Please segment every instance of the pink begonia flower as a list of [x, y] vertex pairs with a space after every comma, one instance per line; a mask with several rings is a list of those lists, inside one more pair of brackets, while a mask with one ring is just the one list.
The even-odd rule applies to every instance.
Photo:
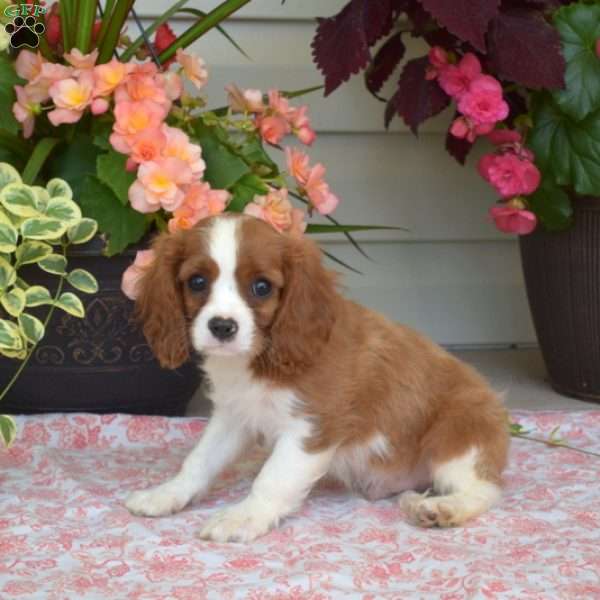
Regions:
[[504, 129], [495, 129], [486, 136], [493, 144], [498, 146], [506, 144], [521, 143], [522, 139], [521, 135], [518, 131], [514, 130]]
[[473, 143], [476, 139], [479, 136], [487, 134], [495, 127], [495, 123], [480, 124], [476, 124], [466, 117], [458, 117], [453, 122], [450, 128], [450, 133], [457, 138], [466, 139], [470, 142]]
[[476, 124], [496, 123], [505, 119], [509, 113], [509, 108], [507, 103], [503, 100], [501, 84], [494, 78], [486, 75], [482, 75], [472, 81], [467, 92], [461, 96], [458, 102], [458, 110]]
[[145, 128], [136, 135], [132, 137], [129, 143], [130, 151], [130, 155], [129, 159], [134, 163], [136, 169], [138, 163], [153, 161], [157, 160], [161, 157], [164, 146], [165, 147], [167, 138], [163, 131], [163, 127]]
[[188, 164], [195, 178], [201, 177], [205, 170], [206, 165], [201, 156], [202, 152], [201, 147], [197, 144], [191, 143], [188, 136], [182, 130], [163, 124], [162, 131], [166, 139], [166, 143], [162, 151], [163, 157], [173, 157], [181, 160]]
[[254, 200], [245, 206], [244, 213], [263, 220], [269, 223], [276, 229], [281, 232], [288, 230], [292, 225], [292, 213], [293, 207], [288, 198], [288, 192], [286, 188], [282, 188], [278, 190], [271, 188], [268, 194], [263, 196], [255, 195]]
[[339, 203], [339, 198], [331, 192], [328, 185], [323, 179], [326, 171], [324, 166], [318, 162], [310, 171], [306, 182], [303, 187], [311, 203], [321, 215], [327, 215], [334, 211]]
[[87, 70], [91, 69], [95, 66], [98, 56], [100, 50], [96, 49], [90, 53], [84, 55], [79, 49], [75, 48], [68, 53], [64, 53], [64, 57], [68, 63], [77, 69], [82, 70]]
[[224, 87], [228, 94], [228, 102], [233, 112], [246, 113], [262, 113], [265, 108], [263, 101], [263, 95], [261, 91], [257, 89], [247, 89], [243, 91], [233, 84], [231, 84]]
[[438, 46], [434, 46], [429, 50], [428, 56], [430, 65], [428, 67], [426, 71], [426, 79], [433, 80], [437, 78], [443, 69], [449, 65], [448, 54], [444, 49]]
[[166, 114], [170, 109], [171, 105], [171, 101], [166, 92], [165, 88], [164, 81], [154, 75], [150, 75], [143, 70], [134, 68], [124, 80], [122, 84], [117, 87], [114, 95], [115, 103], [150, 101], [162, 107]]
[[497, 228], [504, 233], [512, 233], [522, 235], [530, 234], [535, 228], [537, 224], [537, 219], [535, 214], [530, 211], [508, 205], [498, 205], [490, 208], [489, 212], [494, 221]]
[[150, 161], [141, 164], [138, 173], [138, 179], [129, 187], [129, 199], [133, 207], [140, 212], [145, 213], [154, 212], [162, 208], [170, 212], [174, 211], [183, 203], [184, 193], [180, 186], [190, 184], [193, 178], [191, 170], [186, 163], [176, 158], [163, 158], [158, 161]]
[[285, 151], [288, 173], [297, 180], [300, 185], [304, 186], [308, 179], [310, 173], [309, 158], [307, 154], [295, 148], [290, 147], [286, 147]]
[[71, 78], [66, 79], [55, 82], [50, 87], [49, 92], [56, 108], [48, 113], [48, 118], [54, 126], [65, 123], [73, 123], [79, 121], [84, 110], [91, 104], [94, 84], [92, 72], [82, 72], [77, 79]]
[[17, 56], [15, 63], [15, 71], [19, 77], [28, 81], [34, 80], [40, 73], [41, 67], [45, 60], [39, 51], [35, 53], [28, 50], [21, 50]]
[[190, 185], [185, 195], [183, 202], [179, 208], [174, 211], [173, 217], [168, 224], [169, 231], [173, 232], [182, 229], [189, 229], [202, 219], [219, 214], [223, 212], [231, 196], [226, 190], [220, 190], [212, 189], [208, 183], [204, 182], [200, 182]]
[[285, 118], [285, 119], [290, 120], [295, 109], [290, 107], [288, 99], [283, 96], [278, 90], [272, 89], [267, 92], [268, 100], [268, 106], [274, 113]]
[[107, 63], [99, 65], [94, 67], [95, 84], [94, 93], [95, 96], [106, 96], [111, 94], [123, 81], [126, 77], [130, 69], [129, 64], [122, 62], [114, 58]]
[[306, 145], [311, 145], [316, 138], [316, 134], [310, 125], [310, 121], [308, 115], [307, 116], [308, 107], [304, 105], [292, 111], [289, 121], [293, 131], [297, 136], [300, 141]]
[[194, 85], [198, 89], [202, 88], [206, 83], [208, 79], [208, 73], [204, 61], [195, 55], [184, 52], [180, 47], [176, 52], [176, 60], [181, 66], [185, 75]]
[[510, 198], [515, 196], [532, 194], [539, 186], [541, 179], [541, 175], [538, 169], [531, 161], [520, 158], [512, 152], [503, 154], [488, 154], [483, 156], [478, 163], [477, 167], [480, 175], [490, 183], [503, 198]]
[[151, 101], [131, 102], [124, 101], [117, 103], [114, 109], [115, 121], [113, 132], [110, 137], [110, 142], [115, 149], [121, 153], [128, 154], [131, 149], [131, 143], [136, 135], [143, 131], [148, 129], [152, 130], [160, 127], [166, 115], [165, 111], [163, 107]]
[[28, 138], [32, 135], [34, 128], [35, 116], [41, 112], [41, 108], [39, 102], [29, 96], [27, 92], [27, 88], [22, 86], [16, 85], [14, 87], [16, 94], [17, 100], [13, 105], [12, 111], [17, 121], [21, 123], [23, 127], [23, 137]]
[[91, 106], [91, 112], [95, 115], [99, 115], [105, 113], [109, 108], [109, 101], [104, 98], [97, 98], [92, 101]]
[[46, 62], [42, 63], [39, 71], [26, 87], [30, 90], [29, 95], [33, 97], [34, 93], [38, 97], [40, 102], [42, 102], [50, 98], [49, 90], [52, 85], [57, 82], [74, 77], [75, 73], [74, 69], [61, 64]]
[[139, 283], [141, 278], [145, 272], [147, 267], [150, 266], [155, 259], [155, 255], [153, 250], [142, 250], [137, 252], [134, 262], [126, 269], [122, 276], [121, 289], [123, 292], [129, 299], [134, 300], [138, 297], [139, 290], [138, 289]]
[[283, 116], [257, 116], [255, 121], [260, 133], [261, 137], [270, 144], [278, 144], [285, 136], [291, 132], [291, 128], [289, 123]]
[[471, 53], [466, 53], [456, 66], [449, 64], [440, 68], [438, 82], [444, 92], [455, 99], [459, 100], [469, 91], [473, 82], [481, 76], [481, 65], [477, 57]]
[[130, 157], [128, 157], [126, 161], [125, 169], [129, 172], [133, 172], [137, 171], [139, 164], [139, 163], [134, 160]]

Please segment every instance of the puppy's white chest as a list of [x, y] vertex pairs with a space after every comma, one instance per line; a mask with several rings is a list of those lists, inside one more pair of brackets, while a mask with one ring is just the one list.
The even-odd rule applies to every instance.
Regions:
[[229, 411], [235, 415], [236, 421], [242, 424], [255, 435], [262, 435], [268, 443], [273, 443], [282, 432], [289, 427], [294, 418], [292, 414], [293, 408], [300, 402], [292, 390], [272, 387], [253, 377], [245, 360], [235, 357], [208, 357], [203, 367], [209, 378], [212, 385], [210, 397], [215, 407]]

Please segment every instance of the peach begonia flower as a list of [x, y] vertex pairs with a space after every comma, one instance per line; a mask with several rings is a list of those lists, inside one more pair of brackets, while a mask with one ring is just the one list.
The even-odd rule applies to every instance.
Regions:
[[116, 89], [114, 97], [117, 104], [124, 102], [128, 102], [151, 101], [163, 107], [166, 113], [170, 110], [171, 101], [167, 95], [164, 86], [164, 81], [153, 75], [147, 75], [142, 71], [134, 69], [124, 81]]
[[288, 122], [284, 117], [275, 115], [269, 116], [263, 116], [257, 115], [255, 121], [261, 136], [265, 141], [271, 144], [278, 144], [286, 135], [290, 133], [291, 128]]
[[181, 66], [186, 77], [193, 83], [196, 88], [200, 89], [205, 85], [208, 79], [208, 73], [204, 62], [200, 57], [184, 52], [180, 47], [176, 52], [176, 60]]
[[117, 86], [121, 84], [127, 75], [130, 69], [129, 65], [114, 58], [107, 63], [95, 66], [94, 71], [95, 81], [94, 96], [105, 96], [109, 95], [115, 90]]
[[161, 128], [148, 128], [143, 130], [131, 139], [129, 143], [131, 153], [129, 158], [136, 163], [140, 163], [159, 160], [166, 143], [166, 137]]
[[28, 81], [34, 80], [40, 73], [42, 65], [45, 61], [40, 52], [35, 53], [28, 50], [21, 50], [17, 56], [15, 63], [15, 69], [18, 76]]
[[190, 184], [193, 178], [192, 172], [188, 165], [179, 159], [175, 158], [163, 158], [158, 161], [150, 161], [141, 164], [138, 173], [138, 179], [129, 187], [129, 200], [135, 209], [143, 213], [154, 212], [162, 208], [170, 212], [174, 211], [183, 203], [184, 193], [180, 186]]
[[257, 89], [251, 89], [241, 90], [233, 84], [230, 84], [224, 87], [228, 94], [228, 102], [233, 112], [246, 113], [262, 113], [265, 108], [263, 101], [263, 95], [261, 91]]
[[311, 127], [309, 118], [307, 114], [308, 108], [306, 105], [299, 107], [292, 112], [290, 119], [290, 123], [293, 133], [295, 133], [299, 140], [306, 145], [311, 145], [316, 138], [316, 133]]
[[303, 188], [311, 203], [321, 215], [329, 214], [334, 211], [339, 203], [339, 198], [331, 192], [328, 185], [323, 179], [326, 171], [324, 166], [318, 162], [310, 171]]
[[109, 101], [104, 98], [95, 98], [91, 104], [91, 111], [93, 115], [99, 115], [104, 113], [108, 111], [109, 107]]
[[127, 154], [131, 151], [131, 143], [136, 135], [145, 130], [149, 129], [151, 130], [159, 128], [166, 115], [164, 108], [153, 102], [149, 101], [133, 102], [124, 101], [117, 103], [114, 110], [115, 122], [112, 133], [109, 139], [112, 146], [119, 152]]
[[68, 53], [64, 53], [64, 57], [68, 63], [77, 69], [82, 70], [90, 70], [95, 66], [98, 56], [100, 50], [96, 49], [88, 54], [83, 54], [79, 49], [75, 48]]
[[49, 93], [56, 107], [56, 108], [48, 113], [48, 118], [54, 126], [64, 123], [73, 123], [78, 121], [82, 117], [83, 112], [92, 101], [93, 87], [93, 75], [89, 72], [82, 72], [77, 79], [73, 78], [69, 78], [55, 82], [50, 86]]
[[146, 269], [155, 259], [155, 255], [153, 250], [142, 250], [137, 252], [134, 262], [126, 269], [122, 276], [121, 287], [122, 290], [125, 295], [132, 300], [134, 300], [138, 297], [139, 289], [138, 291], [139, 282]]
[[254, 200], [245, 206], [244, 213], [261, 219], [269, 223], [276, 229], [281, 232], [288, 230], [293, 225], [292, 214], [293, 208], [288, 198], [288, 191], [284, 187], [278, 190], [271, 188], [267, 195], [263, 196], [255, 195]]
[[191, 185], [187, 191], [183, 202], [179, 208], [174, 211], [173, 217], [168, 224], [169, 231], [173, 232], [178, 230], [191, 228], [202, 219], [219, 214], [223, 212], [230, 198], [230, 194], [225, 190], [213, 190], [207, 182], [199, 182]]
[[168, 98], [172, 101], [179, 99], [183, 92], [183, 83], [181, 77], [176, 73], [169, 71], [158, 75], [157, 74], [157, 79], [163, 87]]
[[300, 185], [304, 186], [308, 179], [310, 173], [309, 158], [307, 154], [293, 147], [285, 147], [285, 153], [288, 171], [292, 177], [296, 179]]
[[181, 160], [188, 164], [192, 172], [195, 177], [201, 177], [206, 167], [205, 163], [201, 157], [201, 146], [191, 143], [188, 136], [182, 130], [163, 124], [162, 131], [166, 138], [166, 143], [162, 151], [163, 157], [173, 157]]
[[283, 96], [278, 90], [272, 89], [267, 92], [268, 98], [268, 103], [269, 107], [273, 113], [282, 117], [288, 120], [290, 120], [295, 110], [294, 108], [290, 107], [288, 99]]
[[17, 121], [21, 123], [23, 127], [23, 137], [28, 138], [32, 135], [34, 127], [35, 116], [41, 112], [39, 101], [31, 97], [27, 92], [27, 87], [17, 85], [14, 87], [16, 94], [17, 100], [13, 105], [13, 113]]

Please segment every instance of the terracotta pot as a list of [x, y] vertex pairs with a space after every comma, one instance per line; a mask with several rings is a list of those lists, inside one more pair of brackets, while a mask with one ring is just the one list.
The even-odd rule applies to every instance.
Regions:
[[600, 401], [600, 199], [577, 199], [574, 203], [574, 226], [565, 232], [551, 233], [537, 230], [532, 234], [520, 237], [522, 264], [533, 321], [552, 387], [561, 394], [593, 401]]
[[[152, 355], [139, 326], [132, 317], [133, 303], [124, 296], [119, 288], [122, 272], [133, 260], [135, 248], [119, 256], [108, 258], [101, 255], [101, 241], [96, 239], [84, 245], [71, 247], [68, 269], [83, 268], [94, 274], [98, 280], [100, 291], [93, 295], [78, 294], [86, 306], [86, 317], [80, 320], [56, 309], [45, 334], [17, 382], [0, 405], [0, 411], [8, 414], [50, 412], [90, 412], [101, 413], [118, 412], [144, 414], [182, 415], [199, 384], [199, 371], [192, 361], [175, 371], [162, 369]], [[21, 271], [23, 278], [30, 284], [46, 285], [52, 292], [56, 285], [56, 278], [33, 266]], [[19, 366], [19, 362], [2, 358], [0, 362], [0, 390], [7, 383]], [[49, 307], [40, 307], [36, 313], [39, 318], [44, 319]]]

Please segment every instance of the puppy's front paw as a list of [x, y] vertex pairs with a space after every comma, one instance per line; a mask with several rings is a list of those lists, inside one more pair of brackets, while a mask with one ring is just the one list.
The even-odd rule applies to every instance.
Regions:
[[219, 542], [249, 542], [267, 533], [271, 528], [277, 524], [277, 517], [272, 515], [264, 508], [251, 501], [245, 500], [240, 503], [218, 513], [212, 517], [198, 535], [202, 539], [211, 540]]
[[187, 503], [189, 498], [176, 490], [174, 486], [168, 483], [144, 490], [134, 491], [127, 499], [125, 503], [126, 507], [133, 515], [153, 517], [168, 515], [180, 511]]

